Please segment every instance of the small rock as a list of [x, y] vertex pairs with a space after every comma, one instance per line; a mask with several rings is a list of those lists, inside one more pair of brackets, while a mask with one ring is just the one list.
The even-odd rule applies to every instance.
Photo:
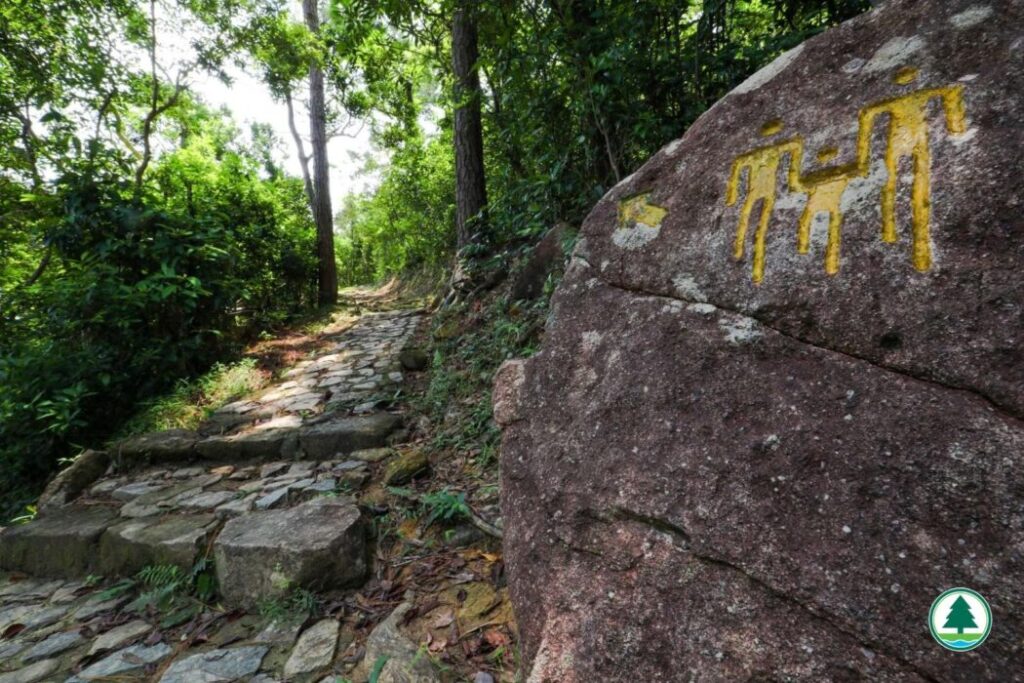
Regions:
[[78, 631], [69, 631], [52, 635], [36, 644], [23, 655], [22, 662], [28, 664], [55, 656], [77, 646], [86, 641]]
[[277, 506], [284, 501], [286, 501], [289, 490], [288, 485], [271, 492], [255, 501], [255, 508], [258, 510], [268, 510]]
[[59, 662], [55, 659], [51, 659], [38, 662], [24, 668], [5, 674], [0, 674], [0, 683], [35, 683], [53, 674], [59, 668]]
[[303, 461], [301, 462], [297, 462], [291, 465], [288, 470], [288, 475], [290, 476], [304, 478], [310, 476], [317, 466], [317, 463], [308, 461]]
[[422, 371], [428, 366], [429, 360], [427, 354], [420, 349], [410, 348], [402, 351], [399, 355], [399, 361], [404, 369], [411, 371]]
[[375, 463], [385, 459], [396, 452], [389, 448], [374, 448], [355, 451], [349, 455], [354, 460], [371, 463]]
[[331, 664], [336, 650], [340, 628], [339, 623], [333, 619], [327, 619], [319, 622], [305, 631], [300, 637], [286, 663], [284, 669], [284, 678], [289, 679], [301, 674], [309, 674], [325, 668]]
[[98, 652], [115, 649], [151, 631], [153, 626], [142, 620], [136, 620], [117, 627], [97, 637], [88, 651], [88, 655], [92, 655]]
[[215, 513], [218, 518], [224, 519], [238, 516], [247, 513], [252, 510], [256, 501], [260, 497], [258, 493], [254, 493], [241, 498], [236, 498], [217, 507]]
[[171, 475], [172, 478], [180, 480], [184, 480], [203, 475], [205, 472], [204, 468], [200, 467], [188, 467], [175, 470]]
[[479, 672], [474, 676], [473, 683], [494, 683], [494, 678], [489, 673], [483, 672]]
[[260, 470], [260, 479], [266, 479], [278, 475], [288, 470], [290, 464], [283, 462], [276, 462], [263, 465]]
[[91, 600], [74, 612], [73, 617], [76, 621], [85, 621], [101, 613], [113, 610], [118, 608], [129, 599], [125, 596], [120, 596], [109, 600], [100, 602]]
[[413, 449], [399, 453], [398, 457], [387, 464], [383, 479], [385, 484], [391, 486], [399, 486], [408, 482], [416, 476], [429, 468], [429, 461], [424, 451], [417, 449]]
[[111, 493], [116, 489], [122, 486], [124, 481], [123, 479], [107, 479], [97, 483], [90, 489], [89, 493], [94, 496], [103, 496]]
[[235, 499], [236, 495], [234, 491], [211, 491], [201, 493], [181, 501], [180, 505], [183, 509], [201, 511], [217, 508], [227, 502]]
[[23, 623], [26, 616], [30, 614], [35, 607], [32, 605], [14, 605], [0, 610], [0, 633], [4, 632], [11, 626], [15, 624]]
[[240, 493], [247, 494], [260, 491], [267, 487], [268, 483], [265, 479], [258, 479], [241, 485], [237, 490]]
[[232, 473], [228, 478], [229, 480], [238, 481], [247, 480], [256, 476], [256, 469], [253, 467], [244, 467]]
[[60, 580], [43, 583], [36, 580], [27, 579], [18, 581], [11, 581], [0, 590], [0, 596], [4, 603], [31, 601], [38, 601], [44, 599], [62, 587], [65, 582]]
[[315, 495], [316, 494], [328, 493], [334, 491], [338, 485], [337, 480], [333, 478], [324, 478], [304, 488], [304, 491]]
[[376, 409], [377, 401], [370, 401], [357, 405], [353, 410], [353, 414], [360, 415], [372, 413]]
[[217, 682], [222, 681], [226, 682], [244, 679], [255, 674], [268, 650], [266, 646], [249, 646], [232, 649], [220, 649], [193, 655], [174, 662], [160, 679], [160, 683], [193, 683], [197, 681]]

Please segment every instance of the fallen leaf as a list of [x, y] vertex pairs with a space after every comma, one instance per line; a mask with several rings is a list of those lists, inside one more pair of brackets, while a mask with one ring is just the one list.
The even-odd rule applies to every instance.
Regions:
[[16, 636], [25, 630], [26, 626], [24, 624], [16, 623], [7, 627], [0, 636], [4, 639], [8, 639], [12, 638]]
[[229, 476], [234, 473], [236, 467], [229, 465], [218, 467], [210, 470], [210, 474], [224, 476]]
[[449, 609], [444, 611], [437, 615], [431, 623], [431, 628], [446, 628], [453, 623], [455, 616], [453, 611]]
[[509, 645], [511, 641], [507, 635], [501, 631], [496, 629], [486, 630], [483, 636], [484, 640], [494, 648], [496, 648]]

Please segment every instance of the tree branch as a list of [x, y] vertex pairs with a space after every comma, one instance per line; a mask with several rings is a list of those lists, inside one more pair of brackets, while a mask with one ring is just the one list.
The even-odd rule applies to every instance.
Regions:
[[290, 88], [285, 90], [284, 96], [287, 107], [289, 127], [297, 149], [297, 153], [299, 158], [304, 185], [311, 210], [315, 204], [315, 193], [309, 171], [309, 165], [310, 157], [306, 154], [304, 144], [301, 136], [298, 130], [295, 120], [293, 100]]

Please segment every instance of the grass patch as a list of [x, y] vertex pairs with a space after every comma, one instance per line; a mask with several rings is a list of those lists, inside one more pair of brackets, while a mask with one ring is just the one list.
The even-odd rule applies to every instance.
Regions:
[[155, 431], [179, 428], [192, 430], [219, 408], [265, 386], [268, 380], [267, 375], [258, 368], [256, 359], [246, 358], [231, 364], [216, 363], [207, 373], [193, 380], [180, 382], [170, 393], [145, 403], [140, 411], [126, 422], [118, 434], [118, 438]]

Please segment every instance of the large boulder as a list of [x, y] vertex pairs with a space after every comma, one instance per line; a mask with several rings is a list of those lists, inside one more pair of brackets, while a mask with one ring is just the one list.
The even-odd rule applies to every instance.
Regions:
[[[788, 52], [736, 89], [594, 207], [557, 295], [541, 354], [502, 367], [495, 391], [495, 417], [504, 427], [502, 463], [506, 554], [529, 682], [728, 680], [1015, 680], [1024, 651], [1024, 366], [1024, 188], [1020, 181], [1024, 119], [1023, 4], [1013, 0], [892, 1]], [[977, 651], [948, 653], [929, 636], [928, 610], [940, 592], [957, 585], [980, 591], [991, 605], [994, 628]]]

